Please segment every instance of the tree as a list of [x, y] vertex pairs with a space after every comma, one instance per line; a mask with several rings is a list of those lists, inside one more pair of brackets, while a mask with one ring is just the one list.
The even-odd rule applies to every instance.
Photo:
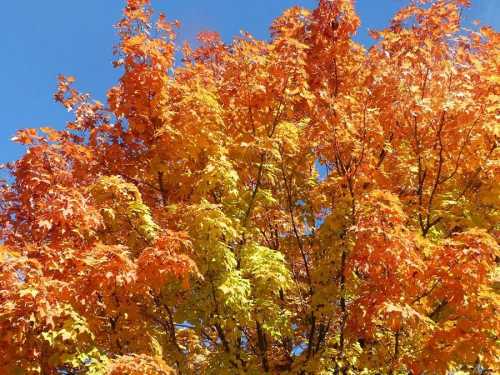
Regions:
[[63, 131], [49, 128], [19, 130], [14, 140], [27, 146], [27, 154], [7, 167], [11, 176], [0, 188], [0, 370], [6, 374], [408, 374], [498, 371], [499, 153], [499, 34], [488, 26], [469, 31], [461, 26], [461, 13], [468, 0], [418, 0], [398, 12], [387, 29], [372, 33], [377, 43], [367, 51], [351, 38], [360, 24], [351, 0], [320, 0], [316, 10], [291, 8], [272, 23], [270, 41], [260, 41], [245, 33], [227, 46], [215, 33], [200, 34], [198, 48], [183, 47], [183, 64], [174, 64], [176, 24], [154, 15], [148, 0], [129, 0], [117, 28], [120, 37], [115, 64], [123, 73], [104, 105], [75, 90], [73, 77], [60, 77], [55, 99], [75, 115]]

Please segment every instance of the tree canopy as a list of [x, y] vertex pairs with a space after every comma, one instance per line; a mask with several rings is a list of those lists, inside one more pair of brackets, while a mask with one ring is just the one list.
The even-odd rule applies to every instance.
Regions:
[[176, 23], [154, 13], [148, 0], [128, 0], [117, 28], [120, 37], [114, 64], [123, 73], [103, 104], [74, 88], [74, 77], [60, 76], [55, 99], [75, 115], [65, 128], [20, 129], [13, 140], [27, 146], [26, 155], [6, 166], [11, 176], [0, 186], [0, 373], [5, 374], [367, 374], [445, 374], [449, 371], [484, 373], [499, 371], [499, 201], [500, 37], [492, 27], [463, 28], [461, 13], [468, 0], [415, 0], [398, 12], [386, 29], [371, 32], [376, 43], [368, 50], [352, 39], [360, 23], [352, 0], [320, 0], [314, 10], [291, 8], [271, 24], [271, 40], [263, 41], [244, 33], [227, 45], [214, 33], [201, 33], [197, 48], [175, 45]]

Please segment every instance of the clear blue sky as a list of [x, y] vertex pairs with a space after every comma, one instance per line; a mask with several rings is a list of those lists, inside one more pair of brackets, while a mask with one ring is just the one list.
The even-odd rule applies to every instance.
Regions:
[[[121, 16], [122, 0], [15, 0], [2, 2], [1, 23], [2, 44], [0, 50], [0, 163], [17, 159], [23, 153], [23, 148], [12, 143], [10, 139], [18, 128], [46, 126], [62, 127], [69, 116], [63, 108], [55, 104], [52, 98], [58, 74], [73, 75], [77, 78], [77, 86], [81, 91], [89, 92], [97, 99], [103, 100], [107, 89], [116, 82], [119, 73], [111, 67], [112, 47], [116, 40], [115, 32], [112, 26]], [[218, 31], [227, 42], [244, 29], [259, 38], [267, 38], [270, 21], [291, 5], [299, 5], [311, 8], [315, 6], [317, 0], [152, 0], [156, 9], [166, 12], [169, 19], [179, 19], [182, 24], [179, 40], [192, 40], [198, 32], [206, 30]], [[357, 8], [362, 20], [362, 26], [356, 38], [364, 44], [371, 43], [366, 32], [368, 28], [376, 29], [385, 26], [397, 8], [404, 4], [406, 0], [357, 0]], [[500, 0], [473, 0], [473, 9], [466, 13], [467, 20], [480, 19], [483, 23], [493, 25], [498, 31], [500, 24]]]

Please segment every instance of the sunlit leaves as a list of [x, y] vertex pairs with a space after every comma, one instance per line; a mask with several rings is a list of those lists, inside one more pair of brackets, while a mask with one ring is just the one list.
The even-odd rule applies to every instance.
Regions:
[[467, 0], [417, 0], [398, 12], [388, 28], [371, 32], [376, 44], [368, 51], [351, 39], [360, 23], [352, 0], [321, 0], [314, 11], [294, 7], [272, 22], [270, 41], [261, 41], [246, 33], [227, 44], [214, 31], [200, 34], [198, 47], [183, 46], [183, 60], [174, 64], [176, 23], [155, 15], [148, 0], [128, 0], [117, 28], [119, 37], [114, 64], [122, 74], [103, 104], [76, 90], [74, 77], [60, 76], [55, 99], [76, 117], [62, 131], [48, 128], [18, 130], [13, 140], [28, 147], [25, 156], [6, 166], [11, 176], [0, 184], [0, 264], [0, 372], [27, 374], [66, 372], [96, 374], [358, 374], [439, 373], [482, 368], [498, 372], [498, 242], [499, 229], [498, 96], [498, 33], [488, 26], [477, 30], [461, 29], [460, 16]]

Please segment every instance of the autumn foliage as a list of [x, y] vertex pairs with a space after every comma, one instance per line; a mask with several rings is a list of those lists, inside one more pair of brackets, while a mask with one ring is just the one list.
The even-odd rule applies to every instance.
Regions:
[[269, 42], [245, 34], [226, 45], [214, 32], [200, 35], [197, 48], [175, 46], [176, 24], [154, 15], [148, 0], [129, 0], [117, 28], [120, 38], [114, 65], [123, 73], [103, 104], [76, 90], [73, 77], [60, 77], [55, 99], [75, 115], [62, 131], [49, 128], [19, 130], [14, 140], [27, 146], [24, 157], [6, 166], [11, 176], [0, 187], [0, 374], [443, 374], [452, 371], [484, 373], [499, 371], [499, 202], [500, 36], [490, 27], [463, 28], [460, 15], [468, 0], [418, 0], [398, 12], [385, 30], [371, 32], [376, 44], [367, 50], [352, 39], [360, 23], [351, 0], [320, 0], [315, 10], [291, 8], [273, 22]]

